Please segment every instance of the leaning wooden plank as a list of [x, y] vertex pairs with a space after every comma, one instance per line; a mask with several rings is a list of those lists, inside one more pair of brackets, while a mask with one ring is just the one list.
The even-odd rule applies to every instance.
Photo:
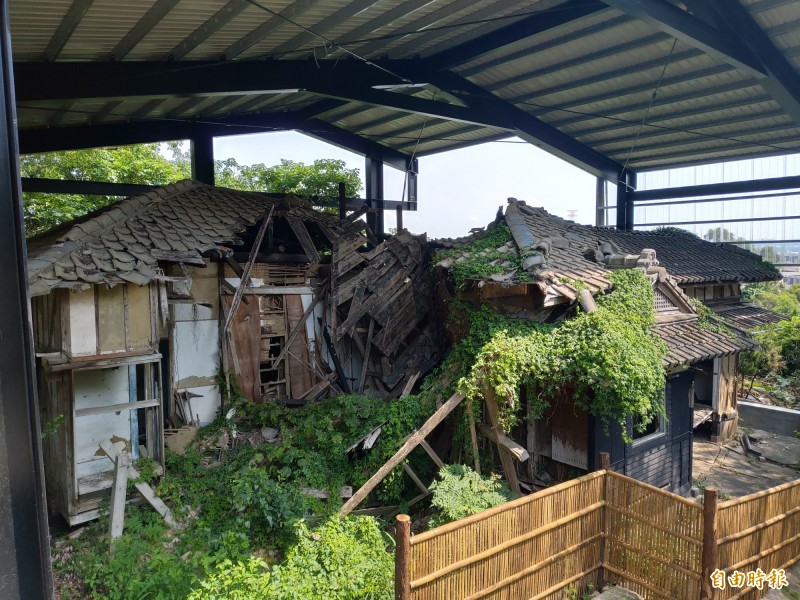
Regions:
[[[174, 526], [175, 522], [168, 507], [163, 502], [153, 491], [148, 484], [141, 482], [134, 485], [142, 495], [156, 510], [164, 519], [168, 525]], [[117, 444], [112, 444], [110, 440], [106, 439], [99, 444], [101, 448], [112, 461], [116, 461], [121, 457], [127, 456]], [[128, 466], [127, 473], [129, 479], [139, 479], [140, 475], [138, 471], [132, 466]]]
[[248, 259], [248, 261], [244, 268], [240, 283], [233, 298], [230, 309], [224, 327], [223, 332], [229, 331], [231, 324], [241, 302], [244, 293], [250, 282], [250, 272], [251, 272], [262, 243], [268, 225], [271, 220], [275, 205], [273, 204], [270, 208], [268, 213], [262, 221]]
[[[505, 477], [509, 485], [509, 488], [512, 493], [520, 494], [520, 490], [516, 471], [516, 467], [511, 452], [504, 446], [498, 443], [498, 449]], [[497, 431], [499, 427], [499, 411], [494, 391], [488, 383], [484, 382], [483, 387], [484, 400], [492, 427]]]
[[409, 476], [415, 484], [422, 492], [427, 494], [429, 492], [428, 488], [421, 480], [413, 470], [408, 464], [404, 462], [402, 466], [404, 470]]
[[529, 454], [527, 450], [503, 434], [494, 430], [486, 424], [480, 424], [479, 429], [482, 434], [497, 444], [499, 444], [506, 448], [518, 461], [523, 462], [529, 459]]
[[415, 433], [410, 436], [390, 460], [386, 463], [367, 481], [339, 511], [340, 516], [346, 516], [367, 497], [374, 488], [417, 447], [421, 441], [435, 429], [453, 410], [464, 399], [460, 394], [456, 393], [433, 414]]
[[273, 364], [277, 366], [288, 351], [291, 344], [295, 338], [301, 331], [305, 329], [305, 322], [311, 314], [318, 303], [325, 294], [328, 287], [329, 279], [317, 292], [299, 320], [287, 338], [282, 350]]
[[[163, 501], [159, 498], [148, 484], [143, 482], [135, 483], [135, 486], [140, 493], [164, 519], [167, 524], [172, 527], [176, 525], [170, 510]], [[140, 474], [130, 467], [129, 472], [132, 478], [138, 478]]]
[[375, 323], [374, 319], [370, 318], [367, 340], [363, 360], [362, 370], [357, 391], [358, 394], [363, 394], [370, 357]]
[[286, 219], [302, 247], [309, 260], [313, 264], [318, 264], [320, 261], [320, 256], [303, 221], [296, 217], [287, 217]]
[[402, 398], [409, 396], [421, 373], [418, 370], [408, 381], [404, 387], [400, 396]]
[[443, 468], [445, 465], [439, 456], [425, 440], [421, 440], [420, 445], [422, 447], [439, 469]]
[[128, 470], [130, 463], [126, 455], [118, 455], [114, 461], [114, 474], [109, 513], [110, 519], [109, 532], [112, 540], [121, 536], [123, 532], [124, 524], [124, 515], [127, 490], [128, 474]]

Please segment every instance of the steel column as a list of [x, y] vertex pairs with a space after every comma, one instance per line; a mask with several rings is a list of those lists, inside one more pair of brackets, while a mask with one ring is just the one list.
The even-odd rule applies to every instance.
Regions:
[[213, 137], [207, 133], [200, 133], [191, 139], [191, 166], [192, 178], [196, 180], [210, 185], [214, 185], [214, 166]]
[[630, 230], [634, 229], [634, 204], [632, 194], [636, 186], [636, 174], [630, 171], [626, 171], [620, 175], [617, 181], [617, 229]]
[[377, 236], [384, 233], [384, 205], [383, 207], [384, 194], [383, 161], [377, 158], [367, 155], [365, 161], [366, 195], [370, 202], [372, 208], [378, 209], [377, 212], [370, 212], [367, 216], [367, 222], [372, 231]]
[[0, 278], [4, 282], [0, 289], [0, 367], [0, 540], [0, 597], [11, 599], [36, 599], [52, 597], [48, 534], [37, 395], [27, 279], [25, 237], [23, 221], [12, 64], [7, 0], [0, 0], [0, 65], [0, 197], [0, 253], [4, 258], [0, 263]]
[[596, 200], [595, 223], [596, 226], [606, 226], [606, 221], [607, 191], [607, 183], [605, 179], [601, 177], [596, 177]]

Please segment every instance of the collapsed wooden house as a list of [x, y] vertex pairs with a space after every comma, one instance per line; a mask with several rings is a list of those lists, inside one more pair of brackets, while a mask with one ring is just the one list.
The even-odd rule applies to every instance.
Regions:
[[227, 374], [243, 395], [254, 402], [278, 401], [304, 404], [338, 392], [365, 392], [388, 398], [399, 396], [410, 381], [424, 375], [435, 362], [438, 346], [427, 312], [432, 290], [424, 240], [404, 232], [378, 241], [360, 217], [367, 207], [345, 218], [316, 210], [293, 197], [278, 198], [184, 181], [120, 202], [28, 241], [28, 265], [43, 421], [55, 431], [44, 439], [48, 497], [51, 510], [62, 513], [72, 525], [94, 517], [111, 484], [113, 464], [98, 445], [105, 440], [123, 442], [132, 457], [146, 456], [163, 464], [164, 432], [188, 425], [205, 425], [217, 417], [221, 403]]
[[[581, 289], [595, 295], [612, 287], [605, 275], [617, 268], [642, 268], [650, 277], [655, 291], [656, 334], [667, 344], [665, 394], [666, 419], [656, 418], [644, 431], [637, 431], [631, 418], [625, 431], [633, 443], [625, 443], [620, 424], [612, 422], [607, 426], [577, 406], [552, 408], [541, 418], [527, 421], [525, 434], [524, 456], [531, 455], [523, 478], [533, 482], [540, 457], [545, 457], [565, 474], [568, 469], [593, 469], [599, 452], [609, 452], [613, 468], [648, 483], [677, 492], [686, 492], [691, 484], [692, 438], [696, 411], [703, 416], [713, 413], [714, 436], [732, 435], [735, 428], [735, 367], [738, 353], [755, 346], [743, 330], [732, 321], [719, 320], [715, 327], [703, 327], [691, 298], [698, 298], [721, 312], [723, 303], [752, 313], [759, 310], [740, 306], [740, 283], [776, 279], [776, 275], [758, 256], [732, 247], [706, 242], [686, 232], [628, 232], [578, 225], [511, 198], [504, 216], [501, 211], [496, 222], [505, 221], [513, 239], [498, 251], [504, 256], [514, 253], [520, 261], [496, 259], [496, 273], [482, 279], [467, 281], [465, 296], [476, 302], [488, 303], [509, 317], [551, 322], [564, 318], [581, 300]], [[498, 446], [507, 479], [516, 489], [519, 466], [509, 444]], [[437, 241], [440, 248], [466, 248], [480, 233], [467, 238]], [[441, 260], [437, 267], [447, 270], [466, 255]]]

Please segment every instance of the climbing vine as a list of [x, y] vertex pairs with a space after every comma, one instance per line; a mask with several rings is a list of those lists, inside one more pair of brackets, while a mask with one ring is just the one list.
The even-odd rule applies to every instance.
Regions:
[[486, 232], [482, 234], [465, 246], [437, 253], [436, 257], [438, 262], [449, 259], [449, 268], [457, 288], [461, 288], [468, 279], [477, 280], [486, 278], [494, 274], [516, 272], [514, 278], [516, 282], [529, 281], [529, 277], [522, 267], [523, 259], [516, 250], [500, 251], [501, 248], [513, 239], [508, 225], [503, 221], [487, 228]]
[[[657, 415], [664, 415], [663, 392], [665, 372], [661, 362], [667, 349], [651, 330], [654, 323], [652, 286], [642, 270], [613, 271], [608, 276], [613, 285], [611, 291], [597, 298], [597, 310], [591, 313], [582, 312], [557, 324], [544, 324], [525, 321], [512, 321], [484, 306], [463, 316], [471, 321], [470, 333], [454, 350], [454, 354], [465, 354], [459, 364], [470, 365], [457, 382], [457, 390], [472, 402], [484, 395], [484, 386], [488, 386], [498, 399], [501, 423], [507, 432], [518, 421], [520, 414], [520, 389], [527, 388], [527, 402], [534, 415], [540, 417], [555, 400], [568, 394], [576, 404], [605, 422], [616, 421], [624, 425], [631, 414], [641, 416], [642, 428]], [[456, 309], [464, 310], [464, 302], [454, 304]]]

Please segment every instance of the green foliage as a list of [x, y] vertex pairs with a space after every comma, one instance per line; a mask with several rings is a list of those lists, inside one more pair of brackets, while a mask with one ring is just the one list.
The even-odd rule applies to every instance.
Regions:
[[305, 199], [315, 196], [332, 200], [338, 200], [339, 183], [343, 181], [345, 185], [345, 192], [348, 197], [357, 197], [362, 188], [358, 169], [347, 169], [345, 161], [332, 159], [319, 159], [308, 165], [303, 163], [284, 159], [278, 165], [268, 166], [262, 163], [251, 165], [241, 165], [233, 158], [215, 162], [215, 181], [217, 185], [234, 189], [280, 193], [291, 193]]
[[[142, 144], [140, 145], [23, 155], [20, 162], [21, 175], [25, 177], [164, 185], [189, 177], [188, 167], [171, 161], [161, 153], [159, 144]], [[34, 235], [103, 207], [114, 201], [114, 197], [102, 196], [79, 196], [60, 194], [25, 193], [23, 197], [25, 222], [28, 235]]]
[[354, 600], [358, 599], [389, 600], [393, 597], [393, 557], [386, 549], [388, 545], [376, 521], [368, 517], [345, 518], [331, 517], [316, 528], [310, 529], [303, 523], [298, 524], [297, 535], [298, 542], [288, 551], [285, 562], [268, 570], [266, 563], [256, 557], [240, 562], [223, 561], [191, 594], [188, 600], [209, 600], [262, 598], [266, 600]]
[[800, 367], [800, 314], [788, 320], [770, 324], [753, 333], [753, 337], [759, 343], [759, 348], [740, 355], [740, 372], [746, 375], [755, 376], [764, 376], [770, 373], [793, 375]]
[[266, 598], [269, 591], [270, 576], [267, 563], [262, 558], [250, 557], [246, 560], [234, 563], [228, 559], [221, 562], [215, 571], [204, 580], [199, 583], [200, 587], [195, 589], [189, 596], [189, 600], [252, 600], [258, 598]]
[[745, 285], [742, 291], [742, 299], [747, 302], [751, 302], [774, 312], [790, 317], [800, 315], [800, 283], [788, 287], [778, 282], [762, 282]]
[[[310, 501], [302, 494], [298, 494], [296, 489], [272, 480], [264, 469], [248, 465], [244, 467], [232, 478], [229, 486], [231, 503], [236, 512], [236, 522], [252, 536], [267, 544], [270, 539], [274, 542], [277, 534], [287, 534], [297, 521], [307, 511]], [[256, 455], [253, 460], [258, 462], [261, 455]]]
[[440, 470], [439, 475], [440, 479], [431, 484], [430, 489], [433, 493], [431, 504], [436, 510], [429, 522], [431, 528], [475, 514], [504, 503], [511, 499], [512, 495], [505, 484], [498, 475], [492, 475], [486, 479], [465, 465], [447, 465]]
[[[281, 429], [281, 444], [261, 446], [258, 451], [263, 458], [259, 462], [260, 467], [275, 481], [336, 492], [344, 485], [359, 487], [393, 455], [399, 442], [429, 416], [434, 411], [434, 402], [424, 397], [410, 396], [387, 403], [382, 399], [363, 396], [348, 396], [342, 395], [298, 409], [291, 409], [275, 404], [255, 404], [245, 401], [237, 404], [237, 417], [259, 426], [269, 426]], [[377, 492], [383, 500], [399, 501], [408, 482], [398, 471], [385, 479]], [[379, 426], [383, 430], [371, 450], [363, 455], [344, 452], [349, 445]]]
[[[487, 228], [487, 231], [465, 246], [441, 252], [436, 255], [437, 262], [449, 258], [454, 259], [450, 270], [457, 288], [461, 288], [467, 280], [483, 279], [493, 274], [509, 272], [513, 270], [517, 270], [516, 281], [526, 281], [530, 278], [522, 268], [522, 258], [518, 252], [501, 253], [497, 249], [513, 239], [508, 225], [503, 221]], [[501, 266], [505, 263], [511, 263], [511, 265]]]
[[41, 427], [42, 430], [40, 434], [41, 438], [44, 439], [49, 436], [56, 434], [58, 429], [64, 422], [65, 418], [63, 414], [58, 414], [55, 418], [48, 422], [43, 423]]
[[390, 541], [381, 531], [376, 520], [370, 517], [353, 517], [342, 519], [334, 515], [318, 527], [310, 530], [301, 522], [298, 531], [299, 542], [288, 551], [286, 561], [272, 570], [273, 584], [269, 598], [280, 600], [354, 600], [358, 599], [389, 600], [394, 597], [394, 564], [393, 555], [387, 551]]
[[667, 349], [650, 329], [654, 323], [652, 286], [646, 276], [638, 269], [614, 271], [608, 275], [614, 290], [597, 298], [598, 309], [592, 313], [582, 313], [556, 324], [549, 325], [524, 321], [510, 321], [484, 307], [470, 315], [472, 330], [462, 344], [470, 347], [459, 349], [466, 354], [476, 351], [475, 360], [462, 363], [472, 365], [468, 373], [459, 380], [458, 389], [467, 398], [473, 400], [482, 396], [481, 385], [488, 384], [498, 397], [502, 426], [507, 431], [517, 422], [520, 405], [519, 392], [523, 385], [528, 389], [528, 403], [535, 416], [540, 416], [547, 407], [561, 398], [573, 398], [576, 404], [606, 422], [614, 420], [624, 425], [630, 415], [638, 415], [643, 428], [657, 415], [664, 416], [663, 393], [665, 373], [661, 361]]
[[[175, 142], [164, 145], [148, 144], [25, 155], [21, 157], [21, 174], [25, 177], [164, 185], [191, 177], [190, 155]], [[215, 162], [215, 181], [218, 186], [244, 190], [294, 194], [304, 199], [314, 195], [335, 201], [338, 197], [338, 183], [344, 180], [346, 194], [350, 197], [358, 196], [362, 188], [358, 169], [347, 169], [344, 161], [329, 159], [316, 160], [311, 165], [285, 160], [275, 167], [262, 164], [241, 165], [233, 159]], [[115, 201], [116, 197], [33, 193], [24, 193], [24, 215], [28, 236], [35, 235], [104, 207]]]

